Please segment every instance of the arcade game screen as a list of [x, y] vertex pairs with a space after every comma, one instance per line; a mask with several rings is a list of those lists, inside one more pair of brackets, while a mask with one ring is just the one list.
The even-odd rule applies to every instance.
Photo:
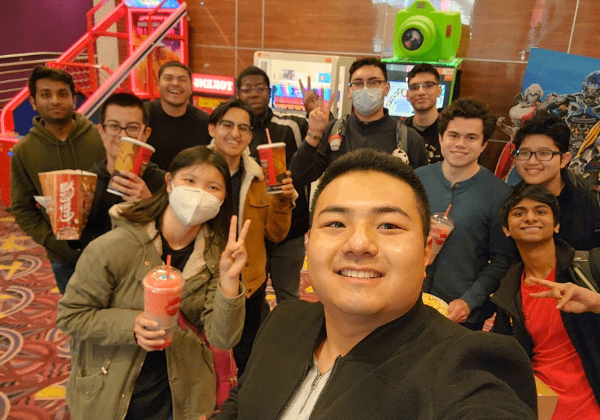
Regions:
[[[384, 106], [388, 109], [390, 115], [405, 118], [414, 115], [412, 106], [406, 97], [408, 88], [407, 77], [408, 72], [415, 66], [411, 63], [387, 63], [386, 65], [390, 86], [390, 90], [385, 100]], [[456, 76], [457, 70], [452, 67], [435, 66], [440, 74], [440, 83], [442, 90], [441, 96], [437, 98], [436, 105], [437, 108], [442, 108], [448, 105], [451, 101], [450, 93], [457, 78]], [[458, 97], [458, 88], [454, 86], [453, 98]]]
[[280, 111], [288, 111], [304, 112], [303, 98], [299, 83], [300, 79], [306, 87], [308, 75], [311, 79], [311, 88], [316, 89], [323, 92], [323, 97], [326, 105], [331, 99], [331, 77], [332, 65], [328, 63], [300, 62], [301, 61], [287, 61], [272, 59], [269, 74], [272, 89], [270, 106], [275, 110]]

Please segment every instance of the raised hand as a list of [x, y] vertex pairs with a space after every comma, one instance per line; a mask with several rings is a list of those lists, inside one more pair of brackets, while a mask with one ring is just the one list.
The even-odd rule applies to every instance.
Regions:
[[530, 293], [530, 296], [536, 298], [552, 298], [558, 300], [557, 309], [561, 310], [565, 312], [576, 313], [591, 312], [600, 313], [600, 294], [586, 288], [570, 283], [558, 283], [546, 280], [531, 277], [527, 279], [535, 284], [541, 285], [550, 289], [542, 292]]
[[249, 230], [250, 224], [250, 220], [246, 220], [236, 241], [237, 223], [237, 216], [232, 216], [227, 244], [221, 256], [220, 263], [220, 282], [223, 293], [228, 297], [234, 297], [239, 295], [239, 277], [244, 267], [247, 260], [247, 254], [244, 242]]
[[319, 93], [315, 90], [311, 89], [311, 79], [309, 75], [307, 78], [307, 86], [306, 90], [301, 79], [298, 80], [303, 97], [303, 102], [305, 109], [308, 114], [315, 109], [318, 105]]
[[[309, 120], [309, 130], [311, 134], [319, 136], [322, 135], [329, 122], [329, 117], [330, 111], [332, 104], [332, 100], [325, 107], [324, 102], [322, 97], [319, 97], [318, 103], [318, 107], [313, 110], [309, 115], [308, 122]], [[313, 146], [317, 146], [319, 141], [308, 136], [307, 137], [307, 142]]]
[[139, 199], [148, 198], [152, 196], [152, 194], [143, 180], [132, 172], [128, 171], [120, 171], [119, 173], [124, 176], [114, 176], [111, 181], [111, 186], [117, 190], [125, 194], [123, 197], [124, 201], [133, 201]]

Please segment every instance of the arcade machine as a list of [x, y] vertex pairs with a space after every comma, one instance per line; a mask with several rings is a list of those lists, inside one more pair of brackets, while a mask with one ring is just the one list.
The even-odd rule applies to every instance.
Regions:
[[397, 13], [393, 44], [394, 56], [383, 60], [386, 64], [390, 86], [390, 91], [385, 101], [385, 106], [389, 111], [390, 115], [406, 118], [413, 115], [413, 108], [406, 98], [406, 93], [408, 89], [407, 74], [417, 63], [429, 63], [439, 71], [442, 94], [437, 100], [436, 107], [442, 108], [450, 104], [452, 100], [458, 97], [460, 84], [460, 66], [463, 60], [456, 57], [461, 37], [461, 21], [459, 12], [449, 12], [437, 11], [427, 0], [417, 0], [408, 8]]
[[326, 105], [333, 100], [331, 111], [337, 119], [351, 112], [351, 103], [348, 99], [348, 92], [347, 85], [349, 81], [349, 68], [356, 58], [348, 57], [257, 51], [254, 55], [254, 65], [265, 71], [269, 77], [271, 85], [271, 97], [269, 105], [274, 112], [292, 114], [305, 115], [303, 103], [303, 97], [299, 83], [301, 79], [306, 86], [308, 75], [311, 79], [311, 87], [321, 92]]
[[206, 112], [210, 115], [212, 112], [220, 103], [235, 97], [235, 78], [231, 76], [227, 76], [207, 74], [198, 74], [194, 73], [192, 76], [192, 87], [193, 95], [192, 102], [194, 106]]

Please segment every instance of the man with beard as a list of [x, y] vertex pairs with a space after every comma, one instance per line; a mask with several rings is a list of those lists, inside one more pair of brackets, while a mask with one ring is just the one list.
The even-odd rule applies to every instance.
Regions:
[[28, 82], [31, 106], [40, 114], [33, 119], [33, 126], [27, 135], [21, 139], [13, 149], [13, 155], [11, 161], [11, 209], [16, 221], [25, 232], [46, 249], [60, 292], [64, 293], [68, 281], [74, 270], [80, 251], [70, 249], [66, 241], [58, 241], [53, 233], [49, 218], [46, 212], [37, 206], [34, 197], [43, 195], [39, 179], [37, 173], [66, 169], [90, 169], [94, 163], [103, 159], [105, 155], [104, 147], [97, 129], [87, 118], [75, 112], [75, 88], [72, 76], [61, 70], [38, 66], [33, 71]]

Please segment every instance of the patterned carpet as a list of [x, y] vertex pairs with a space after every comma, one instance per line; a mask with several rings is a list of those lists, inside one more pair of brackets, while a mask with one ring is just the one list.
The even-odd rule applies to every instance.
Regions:
[[[70, 363], [68, 348], [68, 338], [55, 326], [56, 304], [60, 297], [49, 262], [46, 258], [44, 249], [23, 233], [7, 211], [0, 207], [0, 420], [67, 420], [71, 418], [65, 405], [65, 383], [69, 375]], [[301, 276], [301, 298], [315, 302], [315, 297], [307, 282], [306, 265]], [[267, 298], [272, 308], [276, 304], [273, 289], [269, 284], [267, 288]]]

